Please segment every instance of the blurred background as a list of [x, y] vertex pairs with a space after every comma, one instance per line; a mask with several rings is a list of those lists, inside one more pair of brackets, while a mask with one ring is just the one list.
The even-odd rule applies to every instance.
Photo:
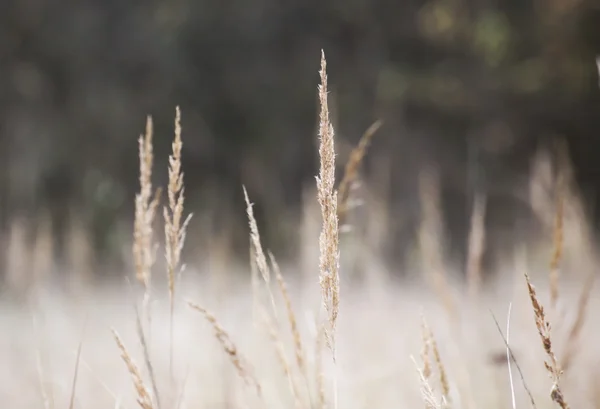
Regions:
[[532, 164], [542, 151], [552, 152], [557, 141], [562, 141], [572, 163], [572, 175], [591, 221], [595, 220], [595, 197], [600, 187], [600, 95], [596, 57], [600, 52], [600, 6], [596, 0], [418, 0], [393, 2], [380, 0], [283, 1], [131, 0], [3, 0], [0, 5], [0, 264], [4, 278], [11, 269], [37, 272], [41, 264], [91, 270], [88, 274], [115, 274], [129, 265], [134, 195], [138, 189], [138, 137], [144, 130], [147, 114], [155, 121], [155, 186], [165, 186], [176, 105], [181, 106], [187, 211], [194, 213], [186, 250], [191, 255], [221, 253], [248, 258], [247, 224], [241, 184], [245, 185], [253, 202], [265, 245], [283, 259], [298, 257], [298, 228], [308, 207], [314, 206], [313, 181], [318, 171], [317, 136], [317, 92], [320, 49], [326, 52], [340, 173], [351, 150], [371, 123], [382, 120], [361, 169], [362, 208], [357, 213], [365, 226], [379, 225], [378, 245], [382, 259], [392, 264], [406, 257], [415, 238], [420, 211], [418, 173], [424, 166], [438, 169], [442, 214], [450, 249], [460, 263], [464, 256], [475, 194], [482, 191], [487, 197], [486, 225], [490, 249], [510, 246], [515, 234], [527, 236], [539, 223], [530, 199]]

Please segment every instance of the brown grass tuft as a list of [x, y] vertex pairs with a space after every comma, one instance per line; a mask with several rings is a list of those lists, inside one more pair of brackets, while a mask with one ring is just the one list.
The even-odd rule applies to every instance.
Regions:
[[152, 181], [153, 153], [153, 147], [152, 143], [153, 133], [153, 125], [151, 117], [147, 117], [146, 128], [145, 135], [139, 137], [139, 149], [140, 171], [139, 177], [140, 185], [140, 192], [136, 195], [135, 202], [133, 255], [134, 259], [137, 279], [144, 286], [146, 304], [150, 296], [151, 286], [151, 269], [155, 262], [157, 246], [155, 244], [153, 238], [153, 224], [156, 211], [159, 202], [160, 192], [159, 188], [153, 193]]
[[415, 359], [411, 357], [412, 358], [419, 376], [419, 379], [421, 387], [421, 396], [425, 405], [425, 409], [447, 409], [449, 406], [443, 395], [438, 401], [434, 390], [425, 374], [423, 369], [419, 367]]
[[427, 380], [431, 374], [431, 366], [428, 354], [431, 352], [438, 371], [443, 401], [449, 402], [449, 397], [450, 389], [447, 375], [445, 367], [442, 362], [437, 342], [433, 334], [424, 317], [422, 321], [423, 340], [424, 344], [423, 357], [424, 364], [422, 374]]
[[358, 144], [352, 151], [346, 164], [344, 174], [338, 189], [338, 216], [340, 227], [346, 223], [348, 212], [351, 210], [350, 201], [352, 186], [356, 181], [359, 168], [365, 156], [370, 143], [374, 136], [383, 124], [383, 120], [377, 120], [367, 129], [360, 139]]
[[116, 342], [121, 354], [122, 359], [125, 363], [130, 374], [137, 393], [137, 402], [142, 409], [154, 409], [152, 399], [149, 390], [145, 385], [139, 369], [133, 360], [122, 341], [117, 332], [113, 329], [112, 331]]
[[560, 378], [562, 371], [553, 351], [550, 333], [551, 328], [550, 324], [546, 319], [544, 308], [538, 300], [534, 286], [531, 284], [529, 276], [525, 272], [525, 276], [529, 294], [534, 312], [536, 326], [542, 342], [544, 350], [549, 359], [544, 362], [545, 367], [548, 372], [553, 383], [550, 395], [553, 401], [559, 405], [563, 409], [567, 409], [570, 407], [565, 400], [559, 384]]
[[268, 331], [269, 336], [275, 348], [275, 350], [281, 366], [288, 381], [289, 385], [294, 401], [296, 409], [301, 409], [303, 406], [301, 402], [300, 394], [297, 386], [295, 377], [286, 354], [285, 347], [282, 341], [278, 326], [272, 321], [271, 317], [265, 309], [261, 308], [260, 310], [262, 314], [262, 319]]
[[290, 330], [292, 335], [295, 349], [296, 362], [299, 370], [303, 373], [305, 373], [305, 364], [304, 351], [295, 313], [291, 303], [291, 299], [279, 266], [275, 258], [272, 253], [269, 253], [271, 264], [275, 273], [282, 297], [285, 303]]
[[321, 208], [322, 222], [322, 228], [320, 238], [320, 283], [322, 291], [322, 299], [328, 315], [329, 328], [325, 332], [326, 342], [332, 353], [333, 358], [335, 362], [335, 333], [339, 308], [339, 235], [337, 209], [337, 193], [334, 189], [335, 181], [335, 155], [334, 132], [329, 116], [327, 97], [327, 85], [326, 62], [324, 52], [322, 52], [320, 77], [321, 81], [319, 88], [319, 100], [321, 105], [319, 131], [320, 141], [319, 153], [320, 157], [320, 172], [317, 180], [318, 200]]
[[421, 358], [423, 362], [422, 374], [425, 379], [428, 380], [432, 373], [431, 362], [430, 358], [431, 346], [431, 334], [430, 332], [424, 316], [422, 316], [422, 334], [423, 348], [421, 352]]
[[216, 337], [225, 352], [229, 357], [239, 376], [243, 379], [247, 386], [252, 387], [255, 389], [257, 396], [262, 397], [262, 389], [260, 384], [252, 372], [248, 363], [243, 359], [236, 346], [230, 338], [226, 331], [218, 322], [214, 315], [203, 307], [192, 302], [188, 302], [188, 305], [201, 313], [213, 328]]

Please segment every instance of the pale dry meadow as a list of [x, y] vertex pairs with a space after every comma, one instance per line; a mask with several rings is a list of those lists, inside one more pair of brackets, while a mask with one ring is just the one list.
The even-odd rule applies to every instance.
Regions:
[[[196, 222], [185, 206], [181, 153], [184, 148], [180, 110], [176, 110], [175, 131], [164, 196], [152, 183], [153, 162], [151, 118], [139, 141], [140, 189], [135, 201], [131, 270], [120, 279], [92, 286], [81, 281], [72, 292], [37, 276], [48, 261], [47, 240], [28, 250], [16, 226], [9, 239], [9, 283], [27, 295], [19, 302], [0, 300], [0, 408], [95, 408], [193, 409], [260, 408], [329, 409], [387, 408], [600, 408], [600, 381], [600, 332], [595, 326], [595, 313], [600, 305], [594, 285], [596, 254], [580, 199], [570, 183], [568, 165], [562, 162], [554, 172], [542, 156], [532, 176], [532, 206], [546, 226], [547, 236], [531, 241], [515, 241], [515, 252], [490, 276], [482, 277], [482, 255], [485, 250], [485, 196], [477, 197], [471, 221], [467, 268], [464, 274], [445, 258], [437, 182], [434, 169], [419, 175], [423, 216], [413, 268], [400, 279], [381, 262], [372, 245], [387, 222], [367, 217], [371, 239], [362, 242], [352, 235], [353, 189], [360, 165], [379, 123], [368, 130], [348, 160], [342, 180], [336, 184], [335, 136], [328, 112], [326, 62], [323, 54], [321, 62], [319, 149], [320, 166], [314, 190], [309, 193], [301, 229], [303, 258], [296, 264], [277, 265], [277, 256], [262, 246], [250, 195], [245, 191], [251, 264], [243, 267], [216, 256], [208, 266], [182, 259], [187, 227]], [[86, 248], [75, 234], [73, 241], [74, 265], [84, 269]], [[347, 273], [355, 262], [367, 267], [360, 278]], [[366, 199], [362, 206], [368, 209], [374, 202]]]

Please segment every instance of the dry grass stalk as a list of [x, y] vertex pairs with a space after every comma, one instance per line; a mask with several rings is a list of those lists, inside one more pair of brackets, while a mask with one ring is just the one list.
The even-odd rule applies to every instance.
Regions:
[[152, 409], [154, 408], [149, 390], [145, 385], [142, 378], [140, 370], [133, 360], [122, 341], [117, 332], [113, 328], [112, 332], [118, 347], [121, 353], [121, 357], [125, 363], [130, 374], [137, 393], [137, 402], [142, 409]]
[[357, 178], [359, 168], [362, 162], [371, 141], [376, 133], [383, 124], [383, 120], [376, 120], [365, 132], [360, 139], [358, 144], [352, 151], [346, 164], [344, 174], [338, 189], [338, 196], [339, 200], [338, 205], [338, 217], [340, 225], [344, 225], [346, 221], [348, 213], [350, 209], [350, 203], [351, 189]]
[[296, 409], [300, 409], [303, 407], [293, 371], [289, 363], [283, 342], [282, 342], [278, 327], [273, 323], [270, 316], [265, 309], [261, 309], [263, 321], [268, 331], [269, 336], [275, 348], [278, 358], [289, 384], [290, 390], [294, 399], [294, 402]]
[[306, 368], [305, 367], [304, 351], [298, 326], [296, 316], [293, 309], [290, 296], [279, 266], [275, 258], [272, 253], [269, 253], [270, 260], [286, 307], [287, 315], [291, 333], [292, 334], [295, 350], [296, 363], [300, 371], [304, 373]]
[[245, 200], [247, 208], [246, 209], [249, 222], [251, 245], [253, 249], [254, 261], [265, 283], [270, 300], [273, 312], [275, 316], [276, 320], [278, 320], [276, 303], [270, 284], [270, 269], [268, 265], [267, 260], [262, 247], [260, 236], [256, 220], [253, 211], [253, 205], [250, 201], [245, 186], [243, 188]]
[[322, 50], [320, 76], [322, 81], [318, 88], [319, 92], [320, 110], [319, 132], [320, 142], [319, 150], [320, 162], [320, 171], [317, 180], [317, 194], [322, 216], [322, 227], [319, 240], [320, 258], [320, 285], [322, 292], [322, 299], [328, 318], [324, 332], [326, 343], [331, 352], [334, 366], [333, 385], [333, 408], [337, 409], [338, 405], [337, 369], [336, 360], [336, 344], [335, 340], [340, 298], [339, 261], [339, 231], [337, 205], [337, 193], [334, 189], [335, 181], [335, 153], [334, 130], [330, 121], [328, 104], [326, 63], [325, 54]]
[[425, 409], [444, 409], [449, 407], [449, 406], [443, 395], [439, 401], [438, 400], [432, 387], [428, 379], [425, 375], [424, 370], [419, 367], [415, 359], [411, 355], [411, 359], [413, 360], [416, 369], [418, 373], [421, 387], [421, 395], [423, 399], [425, 405]]
[[288, 321], [294, 344], [294, 349], [297, 367], [305, 381], [310, 401], [310, 385], [309, 385], [307, 369], [305, 359], [305, 354], [300, 333], [298, 327], [296, 315], [292, 306], [291, 301], [287, 287], [279, 266], [273, 254], [269, 252], [270, 261], [278, 283], [282, 297], [285, 303], [288, 319]]
[[[250, 230], [250, 250], [253, 285], [255, 300], [254, 307], [259, 308], [262, 315], [262, 320], [266, 325], [270, 336], [274, 344], [281, 364], [288, 379], [290, 384], [290, 388], [295, 400], [296, 407], [302, 407], [301, 400], [296, 384], [293, 373], [290, 367], [281, 339], [279, 327], [280, 326], [275, 299], [270, 287], [270, 279], [271, 271], [267, 262], [262, 246], [260, 238], [259, 231], [253, 212], [252, 204], [249, 199], [245, 186], [243, 189], [246, 203]], [[291, 300], [284, 281], [279, 267], [272, 253], [269, 253], [271, 265], [275, 273], [278, 284], [284, 301], [286, 305], [288, 319], [295, 347], [296, 363], [301, 373], [305, 373], [303, 351], [300, 335], [298, 330], [296, 317], [291, 304]], [[272, 321], [270, 316], [265, 310], [261, 308], [260, 302], [256, 298], [258, 290], [256, 280], [256, 268], [260, 271], [270, 296], [275, 322]]]
[[317, 387], [318, 407], [321, 409], [327, 409], [327, 401], [325, 389], [325, 385], [324, 374], [322, 366], [323, 362], [322, 360], [323, 342], [325, 337], [324, 333], [325, 327], [323, 326], [318, 326], [317, 329], [315, 351], [315, 376]]
[[184, 185], [181, 156], [182, 145], [181, 132], [181, 113], [179, 107], [176, 107], [175, 128], [175, 135], [172, 144], [172, 154], [169, 158], [169, 165], [168, 172], [169, 176], [168, 191], [169, 206], [163, 208], [163, 213], [165, 224], [165, 253], [167, 268], [167, 273], [170, 301], [170, 350], [169, 369], [171, 380], [173, 377], [173, 334], [174, 316], [176, 275], [180, 270], [181, 253], [184, 245], [187, 227], [191, 218], [191, 213], [184, 221], [183, 217], [184, 203]]
[[270, 283], [270, 270], [268, 266], [266, 257], [263, 251], [257, 224], [253, 211], [253, 205], [250, 201], [245, 186], [243, 186], [244, 195], [247, 208], [246, 209], [249, 222], [251, 243], [254, 249], [255, 254], [254, 254], [257, 267], [262, 276], [264, 281], [268, 284]]
[[159, 394], [158, 390], [158, 386], [156, 380], [155, 372], [150, 357], [150, 353], [144, 332], [141, 319], [139, 312], [137, 308], [135, 308], [136, 318], [136, 329], [140, 343], [142, 347], [144, 362], [149, 375], [152, 386], [153, 391], [156, 402], [156, 406], [159, 408], [161, 407]]
[[467, 264], [467, 278], [470, 297], [475, 298], [479, 293], [482, 281], [481, 270], [482, 259], [485, 249], [485, 224], [486, 198], [484, 194], [478, 194], [475, 198], [470, 224]]
[[566, 344], [565, 353], [562, 360], [562, 368], [564, 372], [570, 367], [577, 352], [578, 343], [582, 329], [586, 319], [590, 296], [595, 282], [596, 276], [595, 272], [589, 272], [584, 283], [583, 289], [578, 301], [577, 311], [575, 320], [569, 332]]
[[553, 383], [550, 395], [553, 401], [559, 405], [563, 409], [567, 409], [570, 407], [565, 400], [559, 384], [560, 376], [562, 375], [562, 371], [553, 351], [550, 333], [551, 328], [550, 324], [546, 319], [545, 312], [543, 307], [538, 300], [534, 286], [531, 284], [529, 276], [525, 273], [526, 282], [528, 287], [528, 290], [535, 316], [535, 323], [548, 359], [544, 363], [545, 367], [548, 372]]
[[251, 282], [253, 298], [253, 318], [256, 323], [258, 315], [258, 310], [260, 305], [259, 292], [259, 284], [258, 271], [255, 260], [256, 256], [256, 252], [253, 247], [252, 239], [250, 236], [249, 255], [249, 262], [250, 266]]
[[442, 362], [437, 342], [433, 334], [424, 317], [423, 316], [422, 323], [423, 339], [424, 343], [423, 358], [424, 364], [423, 371], [423, 375], [427, 380], [431, 374], [431, 368], [428, 354], [431, 351], [439, 373], [439, 379], [442, 390], [442, 396], [445, 402], [449, 402], [449, 397], [450, 389], [447, 374], [444, 366]]
[[[517, 359], [516, 358], [512, 349], [510, 346], [508, 338], [503, 334], [499, 322], [492, 312], [492, 317], [499, 333], [502, 338], [506, 348], [507, 354], [506, 361], [501, 361], [506, 362], [509, 366], [511, 362], [515, 364], [521, 380], [523, 386], [530, 400], [531, 406], [533, 409], [537, 408], [533, 395], [525, 380], [524, 375]], [[494, 362], [495, 364], [501, 363], [497, 358]], [[507, 322], [507, 332], [508, 334], [509, 325]]]
[[214, 315], [203, 307], [192, 302], [188, 302], [188, 305], [201, 313], [213, 328], [216, 337], [219, 342], [230, 359], [238, 374], [244, 381], [247, 385], [255, 389], [257, 396], [262, 397], [262, 389], [259, 382], [251, 372], [250, 367], [240, 354], [235, 344], [231, 340], [228, 334], [222, 326], [218, 322]]
[[337, 209], [337, 194], [334, 189], [335, 181], [335, 155], [334, 132], [329, 116], [327, 97], [327, 85], [326, 62], [324, 53], [322, 51], [320, 76], [322, 81], [319, 86], [320, 116], [319, 132], [320, 140], [319, 154], [320, 158], [320, 173], [317, 179], [318, 200], [321, 208], [322, 220], [322, 228], [320, 236], [320, 283], [322, 291], [322, 299], [328, 315], [329, 328], [325, 332], [326, 341], [335, 362], [335, 334], [339, 305], [339, 235]]
[[425, 379], [429, 379], [432, 373], [430, 357], [429, 356], [431, 348], [431, 342], [429, 329], [425, 319], [424, 315], [422, 315], [421, 334], [422, 334], [423, 348], [421, 352], [421, 358], [423, 361], [423, 367], [422, 372]]
[[152, 137], [153, 139], [153, 125], [151, 117], [147, 117], [145, 136], [140, 136], [138, 141], [139, 145], [140, 175], [139, 174], [140, 187], [140, 191], [135, 198], [135, 207], [133, 255], [135, 264], [136, 274], [136, 278], [143, 284], [145, 291], [145, 303], [147, 303], [150, 296], [151, 286], [151, 270], [156, 258], [156, 253], [157, 247], [154, 243], [153, 236], [153, 224], [156, 211], [159, 201], [160, 189], [153, 193], [152, 182], [153, 152]]
[[512, 303], [510, 303], [508, 309], [507, 317], [506, 338], [506, 353], [509, 378], [511, 392], [511, 396], [512, 408], [516, 409], [516, 401], [513, 378], [511, 362], [511, 352], [509, 343], [510, 335], [510, 322], [512, 307]]

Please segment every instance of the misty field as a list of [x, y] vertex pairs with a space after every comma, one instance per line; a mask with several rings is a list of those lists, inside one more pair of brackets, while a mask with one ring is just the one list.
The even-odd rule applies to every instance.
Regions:
[[[282, 263], [262, 245], [250, 197], [245, 190], [251, 262], [248, 266], [230, 262], [208, 266], [189, 264], [182, 258], [187, 226], [197, 220], [186, 210], [181, 155], [185, 140], [180, 126], [181, 114], [177, 108], [168, 183], [162, 196], [152, 184], [153, 159], [151, 118], [139, 142], [140, 190], [136, 198], [132, 243], [132, 270], [106, 283], [80, 286], [69, 292], [60, 284], [34, 285], [21, 300], [0, 300], [0, 400], [5, 408], [141, 408], [145, 409], [208, 408], [455, 408], [600, 407], [600, 352], [594, 346], [600, 335], [593, 322], [599, 298], [594, 288], [596, 255], [577, 196], [568, 188], [567, 177], [560, 177], [547, 202], [548, 236], [527, 245], [515, 237], [515, 252], [491, 275], [482, 275], [481, 260], [485, 250], [484, 199], [473, 213], [465, 274], [444, 258], [435, 176], [421, 174], [423, 217], [419, 234], [416, 268], [400, 278], [369, 252], [368, 247], [347, 238], [345, 227], [348, 213], [352, 211], [351, 186], [373, 133], [367, 133], [352, 155], [340, 184], [335, 181], [336, 162], [334, 132], [328, 112], [326, 62], [321, 59], [319, 166], [313, 201], [302, 228], [304, 257], [298, 264]], [[346, 275], [358, 254], [367, 268], [362, 277]], [[24, 258], [31, 256], [26, 248], [14, 246]]]

